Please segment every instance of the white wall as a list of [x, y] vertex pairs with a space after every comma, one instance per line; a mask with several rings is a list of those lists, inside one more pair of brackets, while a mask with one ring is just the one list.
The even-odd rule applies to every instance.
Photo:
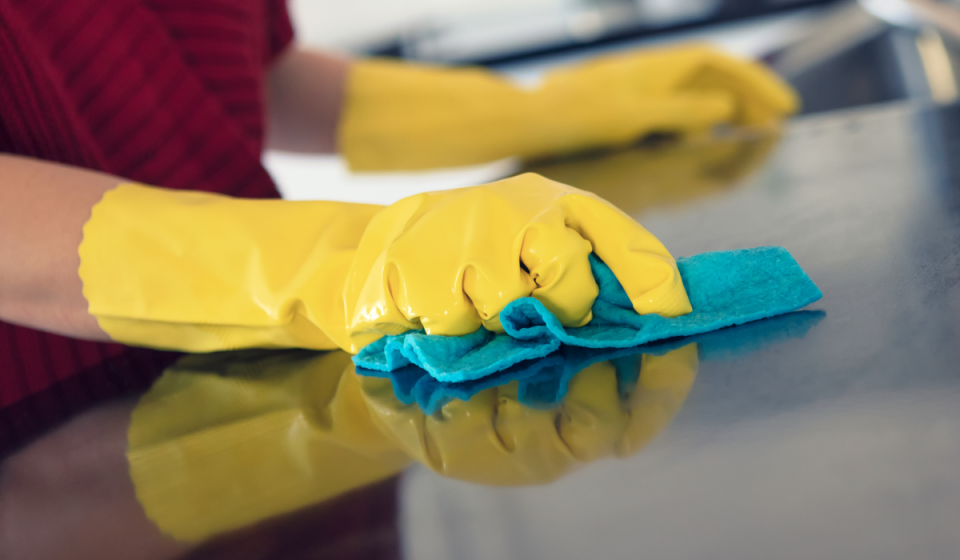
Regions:
[[289, 0], [289, 6], [299, 39], [303, 44], [329, 48], [347, 48], [381, 37], [385, 37], [406, 26], [431, 17], [461, 17], [521, 9], [529, 9], [561, 4], [568, 0], [349, 0]]

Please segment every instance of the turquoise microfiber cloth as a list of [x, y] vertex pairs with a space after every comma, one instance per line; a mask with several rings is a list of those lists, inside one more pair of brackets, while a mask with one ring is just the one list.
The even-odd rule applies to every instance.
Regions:
[[420, 331], [385, 337], [363, 348], [353, 359], [357, 366], [370, 370], [391, 372], [412, 364], [422, 368], [439, 382], [461, 382], [479, 379], [507, 369], [521, 362], [550, 355], [564, 345], [588, 348], [627, 348], [669, 338], [699, 334], [797, 310], [821, 298], [822, 294], [787, 251], [779, 246], [706, 253], [677, 260], [677, 265], [693, 309], [691, 313], [676, 318], [665, 318], [655, 314], [637, 315], [621, 285], [608, 267], [594, 255], [590, 256], [591, 267], [599, 288], [599, 294], [593, 306], [593, 320], [584, 327], [567, 328], [535, 298], [527, 297], [513, 301], [500, 312], [500, 320], [506, 333], [496, 334], [482, 328], [474, 333], [456, 337], [428, 335]]
[[425, 414], [433, 414], [455, 398], [466, 402], [478, 392], [518, 380], [518, 399], [520, 403], [533, 408], [552, 408], [564, 401], [571, 378], [590, 365], [602, 361], [612, 361], [617, 373], [617, 385], [621, 393], [628, 393], [640, 373], [640, 362], [644, 354], [659, 356], [693, 343], [698, 344], [698, 356], [701, 362], [736, 358], [784, 340], [805, 336], [826, 314], [821, 311], [797, 311], [731, 329], [718, 330], [690, 337], [676, 338], [626, 349], [593, 349], [562, 345], [558, 351], [541, 359], [524, 361], [481, 379], [461, 382], [441, 382], [432, 377], [422, 368], [411, 364], [387, 373], [356, 367], [357, 374], [370, 377], [389, 378], [397, 400], [406, 405], [417, 404]]

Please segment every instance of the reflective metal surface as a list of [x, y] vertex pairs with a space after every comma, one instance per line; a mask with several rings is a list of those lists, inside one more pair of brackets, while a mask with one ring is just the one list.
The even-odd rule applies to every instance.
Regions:
[[912, 99], [948, 104], [958, 101], [957, 75], [960, 68], [960, 6], [954, 2], [939, 2], [931, 0], [851, 0], [824, 11], [822, 17], [805, 37], [766, 57], [771, 66], [794, 86], [803, 98], [803, 113], [815, 113], [895, 100]]
[[956, 109], [926, 112], [899, 104], [805, 119], [792, 126], [770, 161], [745, 183], [686, 202], [633, 210], [635, 215], [679, 255], [773, 243], [787, 247], [826, 294], [814, 307], [827, 311], [825, 318], [805, 336], [731, 360], [701, 362], [698, 378], [675, 422], [633, 461], [608, 462], [547, 487], [504, 491], [475, 488], [415, 472], [404, 480], [402, 499], [408, 557], [634, 558], [955, 558], [960, 550], [960, 469], [960, 256], [960, 199], [954, 170], [960, 115]]
[[101, 403], [5, 458], [0, 471], [0, 558], [524, 558], [864, 558], [956, 558], [960, 549], [960, 166], [960, 110], [895, 103], [797, 119], [779, 137], [734, 133], [722, 141], [656, 142], [629, 150], [533, 164], [530, 169], [598, 192], [636, 217], [677, 255], [775, 244], [786, 247], [824, 292], [824, 298], [803, 312], [725, 330], [593, 365], [565, 380], [516, 380], [450, 401], [433, 416], [401, 403], [387, 380], [356, 377], [344, 354], [250, 353], [192, 358], [167, 372], [142, 399]]

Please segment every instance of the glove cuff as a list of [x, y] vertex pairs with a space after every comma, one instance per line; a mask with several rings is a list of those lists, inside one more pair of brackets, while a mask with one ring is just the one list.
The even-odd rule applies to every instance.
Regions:
[[124, 183], [108, 193], [94, 208], [79, 249], [81, 261], [79, 273], [90, 311], [102, 329], [116, 341], [132, 345], [201, 352], [253, 347], [295, 347], [330, 349], [343, 339], [343, 282], [365, 225], [380, 207], [344, 203], [238, 199], [207, 193], [177, 191]]
[[523, 124], [530, 112], [533, 96], [492, 72], [479, 68], [447, 68], [377, 60], [355, 62], [350, 70], [338, 136], [339, 150], [353, 170], [411, 170], [479, 164], [523, 153]]

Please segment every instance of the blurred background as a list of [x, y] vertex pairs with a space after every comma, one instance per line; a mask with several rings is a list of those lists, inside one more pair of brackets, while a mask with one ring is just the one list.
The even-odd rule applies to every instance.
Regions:
[[378, 53], [429, 61], [485, 63], [524, 58], [547, 51], [652, 34], [675, 32], [681, 29], [785, 13], [830, 3], [830, 0], [444, 0], [414, 0], [400, 4], [382, 0], [363, 0], [346, 5], [332, 1], [295, 0], [289, 5], [297, 22], [298, 36], [303, 43], [319, 47], [339, 49], [357, 53]]
[[[960, 0], [410, 0], [401, 3], [388, 0], [291, 0], [290, 8], [300, 43], [359, 56], [380, 55], [433, 63], [486, 65], [524, 84], [534, 84], [545, 70], [608, 52], [688, 41], [708, 42], [727, 51], [766, 62], [796, 88], [802, 97], [804, 115], [907, 99], [923, 103], [950, 104], [958, 98], [956, 78], [960, 69], [956, 53], [960, 40]], [[420, 173], [350, 174], [338, 158], [268, 153], [264, 159], [286, 197], [294, 199], [324, 198], [344, 201], [389, 203], [419, 191], [460, 187], [494, 180], [521, 170], [518, 162], [506, 160], [471, 168]]]

